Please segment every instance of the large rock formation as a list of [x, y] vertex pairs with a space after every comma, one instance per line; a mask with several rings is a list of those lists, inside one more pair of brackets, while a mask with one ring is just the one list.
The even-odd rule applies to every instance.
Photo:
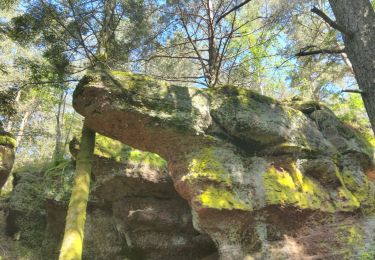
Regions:
[[[355, 213], [371, 214], [375, 208], [375, 186], [365, 175], [373, 166], [373, 148], [354, 130], [339, 121], [327, 107], [314, 103], [299, 103], [287, 105], [248, 90], [225, 86], [211, 90], [175, 86], [146, 77], [115, 71], [93, 71], [82, 79], [74, 94], [74, 108], [84, 116], [90, 127], [99, 133], [121, 141], [136, 148], [157, 153], [168, 161], [168, 168], [177, 192], [190, 204], [195, 229], [210, 236], [217, 246], [221, 259], [242, 259], [248, 257], [272, 259], [299, 257], [303, 254], [317, 255], [321, 258], [343, 257], [343, 250], [349, 242], [336, 236], [340, 232], [330, 227], [333, 223], [347, 223], [349, 214], [360, 230], [345, 231], [356, 237], [372, 240], [365, 234], [372, 222], [359, 220]], [[325, 229], [327, 234], [333, 233], [338, 239], [321, 240], [328, 245], [323, 249], [319, 247], [319, 242], [311, 240], [312, 231], [322, 234]], [[357, 246], [349, 250], [350, 257], [367, 253], [368, 242], [365, 246]], [[159, 210], [166, 212], [172, 209], [172, 205]], [[116, 192], [108, 192], [107, 196], [116, 196]]]
[[0, 191], [2, 190], [1, 189], [5, 183], [10, 173], [13, 166], [15, 153], [14, 152], [16, 142], [13, 136], [9, 133], [5, 131], [4, 130], [0, 121]]
[[[92, 180], [93, 179], [85, 231], [83, 258], [92, 260], [121, 259], [200, 259], [216, 253], [216, 249], [210, 237], [194, 230], [189, 205], [176, 192], [166, 168], [166, 162], [157, 155], [132, 149], [120, 143], [102, 136], [97, 136]], [[44, 170], [31, 168], [21, 169], [14, 174], [14, 188], [8, 203], [7, 225], [7, 235], [17, 240], [23, 247], [35, 252], [31, 259], [57, 259], [65, 224], [65, 218], [74, 176], [74, 161], [67, 161]], [[73, 154], [75, 154], [76, 144], [71, 146]]]

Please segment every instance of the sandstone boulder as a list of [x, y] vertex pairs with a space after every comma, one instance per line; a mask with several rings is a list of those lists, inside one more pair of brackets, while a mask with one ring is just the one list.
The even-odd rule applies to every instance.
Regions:
[[352, 133], [349, 127], [343, 124], [331, 113], [318, 106], [308, 109], [304, 106], [298, 106], [299, 110], [247, 90], [226, 86], [213, 90], [180, 87], [146, 77], [123, 72], [94, 70], [81, 81], [74, 94], [74, 108], [84, 116], [90, 127], [97, 132], [133, 146], [139, 149], [155, 152], [165, 158], [176, 190], [190, 204], [195, 229], [210, 236], [217, 246], [221, 259], [241, 259], [247, 257], [266, 257], [271, 254], [269, 245], [273, 239], [285, 242], [282, 237], [295, 235], [312, 215], [317, 213], [323, 216], [336, 216], [341, 214], [370, 213], [375, 209], [374, 184], [367, 179], [365, 170], [372, 167], [373, 152], [360, 135]]
[[[214, 244], [208, 235], [200, 233], [194, 229], [191, 212], [187, 202], [178, 195], [173, 187], [173, 183], [166, 169], [166, 162], [159, 156], [131, 148], [118, 142], [98, 135], [95, 151], [94, 164], [92, 175], [92, 188], [88, 208], [88, 213], [85, 228], [83, 259], [179, 259], [202, 259], [216, 252]], [[52, 165], [45, 169], [25, 169], [15, 173], [14, 188], [7, 206], [7, 234], [12, 237], [16, 237], [23, 246], [39, 252], [39, 259], [55, 259], [58, 255], [59, 246], [64, 232], [66, 212], [74, 177], [75, 161], [67, 161], [56, 165]]]

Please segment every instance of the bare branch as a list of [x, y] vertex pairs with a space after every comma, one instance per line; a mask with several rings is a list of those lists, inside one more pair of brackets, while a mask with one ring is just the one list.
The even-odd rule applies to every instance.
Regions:
[[333, 28], [339, 31], [345, 35], [346, 36], [350, 38], [354, 37], [353, 36], [353, 32], [348, 31], [342, 26], [336, 23], [338, 22], [334, 21], [327, 15], [321, 10], [315, 7], [314, 6], [311, 10], [311, 11], [319, 16], [327, 23]]
[[361, 94], [365, 94], [365, 92], [359, 89], [345, 89], [340, 92], [345, 93], [354, 93]]
[[300, 57], [315, 55], [320, 54], [340, 54], [345, 52], [345, 49], [320, 49], [312, 51], [306, 51], [312, 47], [311, 45], [310, 47], [302, 49], [301, 49], [299, 53], [295, 54], [295, 56]]
[[135, 62], [144, 61], [148, 62], [155, 59], [160, 58], [177, 59], [193, 59], [198, 60], [202, 59], [206, 61], [208, 61], [208, 59], [202, 58], [200, 58], [196, 56], [187, 56], [183, 55], [179, 56], [173, 55], [153, 55], [151, 56], [146, 58], [133, 60], [129, 61], [131, 62]]
[[251, 1], [252, 0], [246, 0], [241, 3], [235, 6], [231, 9], [227, 11], [221, 15], [220, 15], [216, 21], [216, 25], [217, 24], [224, 18], [231, 13], [237, 10], [243, 6]]
[[184, 18], [184, 14], [179, 4], [178, 6], [181, 16], [180, 20], [181, 20], [183, 28], [184, 28], [185, 32], [187, 35], [189, 41], [196, 53], [198, 57], [202, 67], [204, 74], [207, 74], [208, 72], [202, 56], [198, 49], [198, 48], [192, 38], [189, 32], [189, 30], [186, 23], [185, 22]]

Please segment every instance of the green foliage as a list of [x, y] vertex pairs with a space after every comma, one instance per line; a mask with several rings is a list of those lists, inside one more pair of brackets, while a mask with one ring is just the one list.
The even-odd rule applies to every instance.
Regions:
[[9, 9], [13, 6], [19, 1], [17, 0], [2, 0], [0, 3], [0, 9]]
[[74, 181], [74, 172], [75, 166], [72, 160], [65, 160], [67, 161], [62, 161], [57, 164], [54, 162], [51, 164], [49, 166], [44, 172], [45, 187], [44, 194], [45, 198], [51, 199], [55, 201], [61, 201], [67, 203], [69, 200]]
[[15, 93], [14, 91], [8, 90], [0, 90], [0, 115], [3, 116], [8, 116], [8, 117], [12, 116], [16, 114], [16, 109], [14, 105]]
[[330, 100], [331, 108], [341, 120], [351, 126], [355, 129], [359, 131], [360, 135], [364, 136], [369, 143], [375, 148], [375, 138], [372, 132], [371, 128], [362, 99], [360, 95], [355, 95], [336, 96]]

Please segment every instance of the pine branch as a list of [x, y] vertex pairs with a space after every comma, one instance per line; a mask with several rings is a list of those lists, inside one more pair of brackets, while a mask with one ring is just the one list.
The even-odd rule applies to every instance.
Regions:
[[352, 38], [354, 33], [347, 30], [343, 26], [339, 25], [336, 21], [334, 21], [327, 15], [321, 10], [314, 6], [310, 11], [316, 14], [320, 17], [333, 28], [339, 31], [349, 38]]
[[301, 48], [300, 52], [296, 53], [295, 56], [299, 57], [310, 56], [320, 54], [340, 54], [345, 52], [345, 49], [320, 49], [312, 51], [307, 51], [310, 47], [302, 49]]

